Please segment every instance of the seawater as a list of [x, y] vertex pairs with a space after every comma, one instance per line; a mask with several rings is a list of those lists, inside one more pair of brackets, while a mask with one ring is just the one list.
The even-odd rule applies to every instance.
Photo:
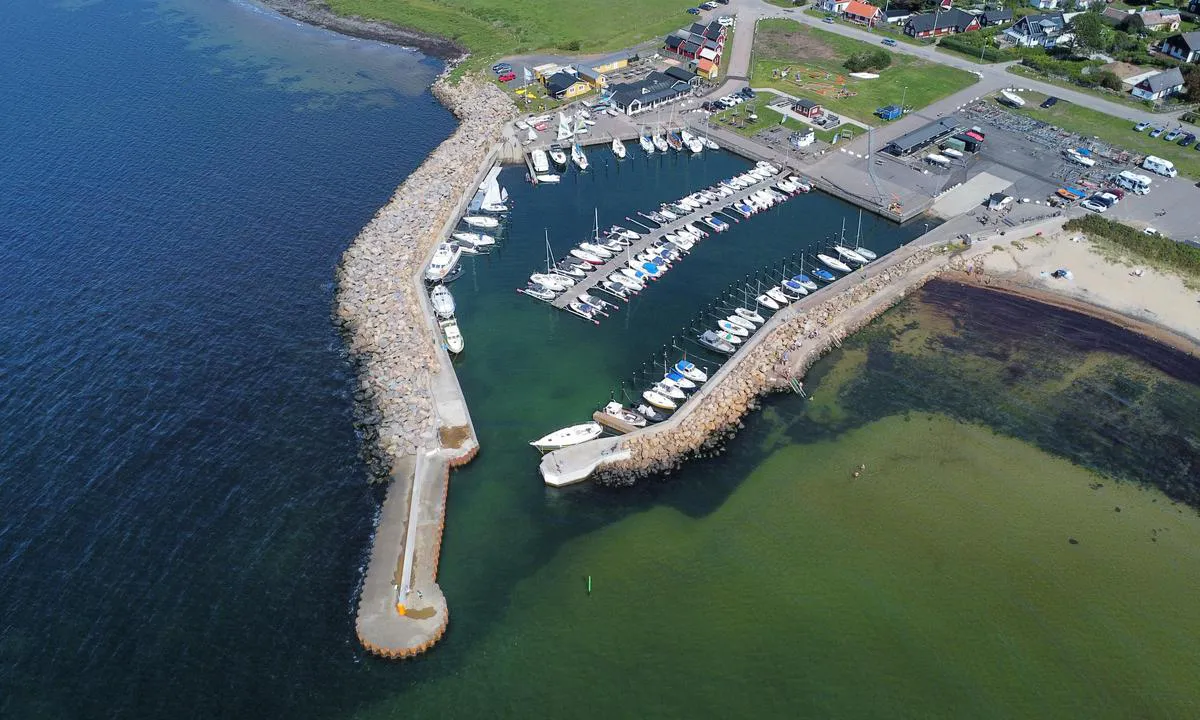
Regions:
[[[452, 129], [452, 118], [421, 90], [439, 68], [416, 54], [304, 28], [238, 3], [171, 2], [15, 4], [0, 91], [6, 110], [0, 218], [6, 272], [0, 330], [0, 501], [0, 717], [420, 717], [653, 716], [1066, 717], [1193, 716], [1199, 529], [1194, 511], [1149, 488], [1161, 476], [1184, 485], [1200, 407], [1192, 365], [1155, 347], [1115, 341], [1103, 325], [1013, 322], [1031, 311], [934, 289], [892, 311], [812, 369], [807, 397], [773, 396], [721, 456], [625, 491], [543, 488], [528, 440], [586, 417], [674, 341], [679, 346], [695, 310], [756, 269], [818, 246], [858, 218], [851, 208], [818, 194], [797, 199], [705, 241], [676, 269], [597, 327], [513, 292], [544, 260], [544, 231], [558, 255], [591, 232], [593, 208], [606, 225], [747, 167], [728, 153], [615, 160], [595, 149], [589, 174], [569, 173], [558, 187], [525, 186], [520, 168], [501, 173], [515, 206], [501, 249], [468, 262], [454, 290], [468, 349], [456, 362], [484, 450], [452, 479], [440, 578], [453, 611], [449, 633], [429, 655], [400, 665], [369, 658], [353, 639], [353, 611], [380, 491], [368, 487], [351, 426], [350, 374], [328, 317], [337, 256], [408, 171]], [[921, 232], [864, 219], [864, 244], [887, 251]], [[1152, 472], [1137, 470], [1135, 453], [1110, 451], [1135, 432], [1143, 449]], [[1104, 398], [1114, 412], [1092, 412], [1091, 398]]]

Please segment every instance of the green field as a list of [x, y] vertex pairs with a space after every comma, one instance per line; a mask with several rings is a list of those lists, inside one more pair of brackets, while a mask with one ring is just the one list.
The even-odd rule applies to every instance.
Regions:
[[[779, 125], [782, 115], [768, 107], [768, 103], [780, 96], [773, 93], [761, 92], [756, 100], [715, 114], [709, 120], [711, 125], [724, 128], [744, 136], [750, 137], [762, 130]], [[790, 130], [802, 132], [812, 128], [818, 140], [829, 143], [837, 132], [813, 128], [790, 117], [784, 117], [783, 125]], [[751, 121], [747, 116], [752, 113], [758, 117]]]
[[[892, 52], [892, 64], [881, 72], [879, 79], [867, 80], [852, 78], [843, 64], [852, 53], [875, 50], [878, 46], [806, 26], [794, 21], [773, 19], [760, 21], [755, 39], [752, 82], [755, 87], [772, 87], [789, 94], [816, 100], [830, 110], [869, 124], [880, 124], [873, 114], [878, 107], [902, 102], [907, 106], [918, 109], [971, 85], [978, 79], [969, 72]], [[778, 77], [775, 73], [790, 68], [788, 78]], [[797, 72], [804, 82], [794, 82]], [[838, 97], [843, 92], [849, 96]]]
[[498, 57], [539, 51], [598, 53], [618, 50], [687, 25], [696, 18], [685, 13], [686, 5], [675, 0], [575, 0], [566, 3], [555, 0], [437, 0], [327, 0], [335, 13], [387, 21], [405, 27], [451, 39], [469, 49], [474, 54], [468, 64], [471, 69], [484, 68]]
[[[1061, 100], [1052, 108], [1044, 109], [1038, 107], [1047, 96], [1034, 92], [1022, 92], [1021, 96], [1027, 101], [1025, 108], [1014, 111], [1083, 135], [1097, 138], [1109, 144], [1142, 154], [1153, 154], [1173, 162], [1181, 174], [1193, 177], [1200, 177], [1200, 151], [1181, 147], [1172, 142], [1149, 137], [1149, 129], [1140, 133], [1133, 132], [1134, 122], [1109, 115]], [[1178, 124], [1163, 117], [1164, 126], [1173, 127]]]

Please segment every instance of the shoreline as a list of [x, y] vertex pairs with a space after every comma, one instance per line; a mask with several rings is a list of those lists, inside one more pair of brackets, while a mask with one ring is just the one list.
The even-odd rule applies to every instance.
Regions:
[[357, 16], [344, 16], [336, 14], [321, 0], [252, 0], [258, 4], [293, 20], [355, 38], [382, 42], [416, 50], [422, 53], [442, 60], [451, 68], [461, 62], [470, 53], [467, 49], [447, 38], [404, 27], [385, 21], [368, 20]]

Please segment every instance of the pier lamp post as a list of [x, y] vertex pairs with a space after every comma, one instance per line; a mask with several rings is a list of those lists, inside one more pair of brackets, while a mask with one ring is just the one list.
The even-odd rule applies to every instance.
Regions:
[[903, 86], [902, 95], [901, 110], [903, 114], [905, 105], [907, 86]]

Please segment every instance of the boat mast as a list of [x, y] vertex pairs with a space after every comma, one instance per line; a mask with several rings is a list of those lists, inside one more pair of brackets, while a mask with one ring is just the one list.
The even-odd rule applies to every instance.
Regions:
[[862, 209], [860, 208], [859, 216], [858, 221], [858, 226], [856, 234], [856, 251], [861, 245], [861, 229], [862, 213]]

